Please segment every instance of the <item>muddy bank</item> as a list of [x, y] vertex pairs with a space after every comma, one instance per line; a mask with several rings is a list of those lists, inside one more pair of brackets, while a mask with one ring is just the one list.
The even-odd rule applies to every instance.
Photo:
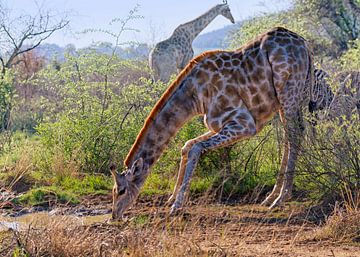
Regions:
[[12, 192], [1, 192], [0, 199], [0, 216], [16, 217], [33, 213], [40, 212], [48, 212], [52, 214], [63, 215], [90, 216], [110, 213], [111, 211], [112, 196], [110, 194], [106, 195], [91, 195], [85, 196], [80, 198], [80, 204], [61, 203], [52, 199], [39, 205], [31, 206], [22, 205], [13, 200], [20, 196]]

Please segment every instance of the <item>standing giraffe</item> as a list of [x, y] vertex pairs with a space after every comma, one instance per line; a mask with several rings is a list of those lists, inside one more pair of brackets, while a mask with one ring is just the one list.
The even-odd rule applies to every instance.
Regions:
[[183, 69], [193, 57], [194, 52], [192, 48], [192, 43], [196, 36], [213, 20], [219, 15], [221, 15], [228, 19], [233, 23], [235, 22], [227, 3], [217, 5], [199, 17], [184, 24], [179, 25], [174, 31], [170, 38], [167, 39], [156, 44], [150, 53], [149, 58], [149, 63], [151, 68], [155, 74], [155, 79], [159, 79], [164, 82], [168, 82], [171, 75]]
[[298, 35], [286, 29], [277, 27], [261, 35], [255, 40], [235, 51], [212, 51], [206, 52], [193, 59], [170, 86], [157, 103], [146, 120], [144, 125], [137, 137], [124, 162], [127, 171], [120, 174], [115, 171], [115, 167], [110, 168], [115, 182], [113, 190], [113, 208], [112, 215], [114, 219], [120, 219], [123, 213], [135, 200], [150, 171], [151, 166], [156, 162], [171, 139], [184, 124], [196, 115], [203, 115], [205, 125], [210, 131], [194, 139], [187, 141], [182, 150], [182, 157], [177, 182], [172, 199], [176, 198], [171, 209], [171, 213], [179, 209], [184, 202], [185, 194], [189, 189], [189, 183], [201, 154], [209, 150], [230, 145], [243, 139], [253, 136], [260, 131], [271, 118], [279, 111], [284, 126], [285, 136], [284, 151], [277, 184], [264, 203], [272, 203], [271, 207], [275, 206], [291, 195], [295, 166], [303, 133], [302, 107], [308, 105], [313, 79], [313, 66], [311, 54], [306, 41]]

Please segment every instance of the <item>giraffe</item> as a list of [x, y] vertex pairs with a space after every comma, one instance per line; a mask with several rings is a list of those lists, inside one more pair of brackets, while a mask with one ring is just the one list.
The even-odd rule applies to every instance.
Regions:
[[330, 78], [327, 72], [321, 69], [314, 69], [314, 82], [312, 96], [312, 100], [309, 105], [309, 110], [310, 112], [314, 112], [328, 108], [334, 97], [334, 95], [328, 82]]
[[310, 122], [311, 126], [311, 130], [314, 136], [317, 134], [316, 127], [318, 121], [324, 119], [324, 113], [329, 107], [334, 97], [334, 94], [328, 82], [331, 79], [327, 72], [321, 69], [314, 69], [314, 84], [312, 90], [312, 99], [309, 103], [309, 110], [312, 115]]
[[357, 108], [358, 117], [360, 118], [360, 71], [352, 71], [350, 72], [343, 72], [338, 75], [338, 79], [340, 82], [340, 86], [335, 93], [334, 97], [329, 106], [325, 117], [328, 120], [333, 120], [339, 118], [340, 123], [344, 122], [343, 121], [343, 116], [347, 120], [351, 120], [351, 115], [353, 110]]
[[186, 142], [181, 152], [182, 156], [177, 180], [172, 199], [176, 201], [172, 205], [170, 214], [180, 209], [185, 199], [185, 195], [188, 191], [191, 178], [201, 154], [210, 150], [230, 145], [254, 135], [259, 132], [278, 111], [284, 124], [285, 138], [284, 151], [278, 179], [280, 181], [266, 200], [273, 208], [291, 195], [294, 173], [300, 142], [303, 136], [302, 108], [308, 104], [313, 80], [313, 70], [312, 55], [307, 43], [302, 37], [284, 28], [277, 27], [262, 34], [251, 42], [235, 51], [226, 51], [218, 50], [205, 52], [192, 60], [178, 76], [165, 92], [150, 113], [137, 137], [124, 162], [127, 169], [121, 174], [117, 172], [114, 166], [110, 167], [111, 172], [114, 179], [112, 216], [114, 220], [121, 218], [123, 213], [136, 199], [142, 186], [150, 172], [151, 167], [159, 158], [170, 140], [187, 121], [198, 114], [204, 116], [204, 122], [209, 131], [202, 135]]
[[221, 15], [228, 19], [233, 23], [235, 22], [227, 3], [217, 5], [202, 15], [195, 19], [186, 23], [182, 24], [177, 27], [169, 38], [156, 44], [149, 55], [149, 63], [151, 68], [155, 74], [155, 79], [159, 79], [164, 82], [168, 82], [171, 75], [183, 69], [189, 61], [193, 58], [194, 52], [192, 48], [192, 42], [201, 31], [213, 20], [219, 15]]
[[324, 120], [333, 120], [337, 117], [345, 116], [349, 121], [351, 113], [356, 107], [360, 118], [360, 72], [356, 71], [346, 72], [341, 72], [335, 76], [335, 83], [340, 84], [340, 85], [334, 95], [328, 82], [331, 77], [323, 70], [319, 69], [315, 69], [314, 72], [315, 77], [312, 95], [312, 100], [309, 104], [309, 111], [316, 114], [317, 111], [324, 110], [326, 114], [321, 118], [316, 116], [316, 119]]

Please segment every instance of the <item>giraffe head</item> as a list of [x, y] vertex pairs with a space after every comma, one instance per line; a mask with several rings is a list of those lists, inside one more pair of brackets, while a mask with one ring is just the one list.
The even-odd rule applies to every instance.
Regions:
[[110, 168], [114, 181], [113, 192], [113, 202], [112, 217], [115, 221], [122, 217], [124, 211], [128, 209], [136, 199], [139, 194], [140, 188], [142, 184], [143, 171], [144, 167], [142, 158], [136, 160], [133, 164], [131, 168], [121, 174], [117, 172], [115, 167], [113, 164]]
[[220, 9], [219, 10], [221, 15], [228, 19], [233, 23], [235, 23], [235, 21], [232, 15], [228, 4], [226, 3], [228, 2], [224, 2], [224, 4], [220, 4], [219, 7]]

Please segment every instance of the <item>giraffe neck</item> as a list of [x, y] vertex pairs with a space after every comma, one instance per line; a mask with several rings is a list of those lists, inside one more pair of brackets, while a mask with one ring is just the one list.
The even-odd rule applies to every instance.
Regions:
[[144, 181], [152, 165], [156, 162], [163, 152], [170, 141], [181, 127], [191, 118], [201, 113], [201, 102], [196, 98], [195, 87], [191, 84], [182, 83], [154, 118], [147, 126], [143, 128], [144, 134], [141, 139], [137, 148], [128, 162], [128, 167], [131, 167], [133, 162], [139, 158], [143, 158], [145, 168], [143, 181]]
[[187, 32], [189, 36], [191, 41], [193, 41], [198, 34], [213, 20], [220, 14], [220, 10], [219, 6], [215, 6], [205, 13], [197, 18], [193, 20], [179, 26], [177, 30], [180, 29], [179, 31], [182, 31], [183, 29]]

